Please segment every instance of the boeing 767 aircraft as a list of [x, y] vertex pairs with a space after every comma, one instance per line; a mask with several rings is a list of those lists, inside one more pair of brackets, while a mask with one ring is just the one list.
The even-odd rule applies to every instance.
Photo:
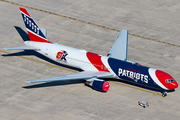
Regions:
[[28, 83], [50, 82], [54, 81], [58, 81], [75, 80], [84, 79], [86, 84], [93, 88], [104, 92], [108, 91], [110, 86], [109, 82], [103, 80], [103, 78], [108, 78], [121, 79], [156, 89], [162, 92], [162, 96], [166, 96], [168, 90], [172, 90], [178, 87], [178, 83], [174, 80], [172, 76], [163, 71], [141, 65], [133, 62], [127, 61], [128, 39], [128, 31], [123, 29], [120, 33], [117, 39], [112, 47], [109, 52], [107, 56], [98, 55], [98, 54], [86, 51], [87, 50], [78, 49], [63, 45], [53, 43], [47, 39], [46, 30], [40, 29], [33, 19], [30, 15], [25, 8], [20, 8], [21, 14], [27, 30], [30, 40], [23, 41], [26, 46], [7, 48], [4, 49], [11, 50], [33, 50], [55, 61], [65, 65], [72, 66], [84, 70], [75, 74], [71, 74], [67, 75], [54, 77], [30, 81], [25, 81]]

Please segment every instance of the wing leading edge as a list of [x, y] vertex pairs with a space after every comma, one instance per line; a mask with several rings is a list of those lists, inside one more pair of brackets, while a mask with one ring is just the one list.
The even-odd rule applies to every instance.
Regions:
[[84, 72], [79, 72], [75, 74], [72, 74], [60, 76], [49, 78], [42, 79], [30, 81], [25, 81], [28, 83], [33, 83], [48, 82], [59, 81], [74, 80], [84, 79], [99, 78], [106, 78], [115, 76], [111, 73], [107, 72], [96, 72], [86, 71], [82, 71]]
[[117, 39], [114, 44], [110, 50], [108, 54], [108, 57], [111, 57], [125, 61], [127, 61], [127, 57], [128, 45], [128, 31], [123, 29], [122, 29]]

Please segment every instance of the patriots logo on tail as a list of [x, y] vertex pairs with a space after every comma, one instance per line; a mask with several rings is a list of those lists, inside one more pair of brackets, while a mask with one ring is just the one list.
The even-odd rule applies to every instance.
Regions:
[[24, 22], [30, 39], [32, 41], [38, 42], [51, 43], [42, 32], [40, 28], [38, 26], [33, 19], [26, 10], [26, 9], [20, 7], [21, 12], [23, 19]]

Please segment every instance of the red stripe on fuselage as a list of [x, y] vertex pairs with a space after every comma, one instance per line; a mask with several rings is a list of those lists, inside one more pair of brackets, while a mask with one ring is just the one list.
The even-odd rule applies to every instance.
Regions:
[[28, 34], [31, 41], [39, 42], [50, 43], [51, 43], [51, 42], [36, 35], [28, 31]]
[[97, 54], [89, 52], [86, 53], [87, 57], [94, 67], [100, 71], [109, 72], [110, 72], [105, 66], [101, 60], [101, 56], [100, 56]]

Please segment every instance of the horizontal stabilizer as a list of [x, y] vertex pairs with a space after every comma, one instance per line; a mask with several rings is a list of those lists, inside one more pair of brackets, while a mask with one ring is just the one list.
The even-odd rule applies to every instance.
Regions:
[[102, 78], [111, 77], [115, 76], [111, 73], [107, 72], [93, 72], [86, 71], [82, 72], [78, 72], [80, 73], [66, 75], [60, 76], [49, 78], [42, 79], [30, 81], [25, 81], [28, 83], [34, 83], [47, 82], [60, 81], [75, 80], [85, 79], [98, 78]]
[[128, 45], [128, 31], [123, 29], [122, 29], [117, 39], [114, 44], [110, 50], [108, 54], [108, 57], [112, 57], [120, 60], [127, 61], [127, 57]]
[[9, 48], [5, 48], [3, 49], [10, 50], [38, 50], [38, 49], [27, 46], [19, 46], [21, 47], [15, 47]]
[[47, 30], [45, 29], [41, 29], [41, 30], [45, 37], [47, 37]]

